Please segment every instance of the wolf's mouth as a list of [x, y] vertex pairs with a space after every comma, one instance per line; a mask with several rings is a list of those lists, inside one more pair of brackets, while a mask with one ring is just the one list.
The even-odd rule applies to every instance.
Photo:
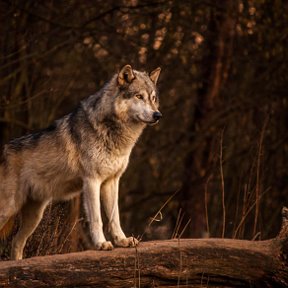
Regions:
[[137, 116], [138, 120], [150, 126], [152, 126], [158, 123], [159, 121], [160, 120], [155, 120], [149, 121], [141, 119], [137, 114]]

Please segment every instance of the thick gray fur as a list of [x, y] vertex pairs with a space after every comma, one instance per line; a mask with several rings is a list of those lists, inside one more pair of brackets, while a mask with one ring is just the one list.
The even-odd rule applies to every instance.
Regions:
[[41, 220], [46, 207], [51, 201], [68, 200], [84, 191], [84, 205], [90, 226], [91, 236], [96, 249], [109, 250], [113, 248], [112, 242], [106, 240], [103, 233], [100, 206], [100, 197], [109, 222], [109, 228], [114, 244], [123, 247], [136, 246], [137, 240], [132, 237], [126, 238], [120, 224], [118, 204], [118, 197], [119, 179], [127, 167], [131, 151], [136, 142], [146, 125], [157, 123], [161, 115], [158, 110], [159, 102], [156, 84], [160, 71], [160, 67], [148, 74], [134, 70], [130, 65], [126, 65], [98, 92], [82, 101], [73, 112], [56, 121], [48, 128], [36, 133], [21, 137], [12, 141], [5, 146], [0, 162], [0, 231], [12, 216], [21, 211], [22, 217], [22, 225], [13, 240], [11, 255], [11, 259], [22, 259], [24, 247], [28, 238], [34, 231]]

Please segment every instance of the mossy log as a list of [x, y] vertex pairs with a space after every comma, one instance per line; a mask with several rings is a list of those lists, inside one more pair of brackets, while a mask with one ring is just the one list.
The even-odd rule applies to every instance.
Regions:
[[284, 207], [282, 212], [283, 218], [282, 229], [277, 237], [269, 240], [261, 241], [255, 241], [224, 239], [187, 239], [145, 242], [141, 243], [137, 248], [124, 249], [120, 248], [112, 251], [88, 251], [76, 253], [29, 258], [19, 261], [4, 261], [0, 263], [0, 287], [130, 287], [258, 287], [288, 287], [288, 209]]

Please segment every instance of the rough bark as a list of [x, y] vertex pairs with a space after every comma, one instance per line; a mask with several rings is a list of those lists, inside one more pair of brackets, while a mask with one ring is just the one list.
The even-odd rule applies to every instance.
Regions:
[[221, 239], [189, 239], [158, 241], [141, 243], [137, 249], [116, 249], [112, 252], [106, 251], [90, 251], [52, 256], [36, 257], [19, 261], [9, 261], [0, 263], [0, 287], [262, 287], [288, 287], [288, 281], [288, 209], [283, 207], [283, 222], [281, 231], [277, 237], [266, 241], [256, 241]]

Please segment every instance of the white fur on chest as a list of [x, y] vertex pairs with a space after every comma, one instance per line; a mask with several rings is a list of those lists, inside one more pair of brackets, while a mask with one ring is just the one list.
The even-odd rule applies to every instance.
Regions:
[[99, 180], [104, 181], [109, 178], [117, 176], [120, 177], [127, 167], [129, 161], [129, 157], [131, 153], [132, 147], [128, 149], [122, 150], [116, 149], [112, 151], [108, 151], [102, 148], [100, 152], [98, 148], [93, 151], [90, 151], [89, 160], [88, 162], [86, 159], [85, 168], [87, 172], [89, 169], [89, 174], [94, 177], [97, 177]]
[[101, 157], [98, 162], [97, 164], [99, 165], [96, 170], [98, 175], [103, 181], [107, 179], [108, 178], [116, 176], [116, 175], [121, 176], [121, 175], [125, 170], [128, 164], [129, 160], [129, 156], [130, 154], [126, 155], [124, 155], [120, 156], [110, 155], [106, 157]]

